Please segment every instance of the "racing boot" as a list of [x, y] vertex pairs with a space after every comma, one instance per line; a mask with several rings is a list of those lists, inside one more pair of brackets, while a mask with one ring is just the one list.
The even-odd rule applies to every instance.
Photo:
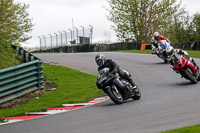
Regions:
[[128, 80], [131, 84], [130, 88], [131, 87], [130, 89], [129, 89], [132, 96], [136, 95], [134, 94], [137, 93], [138, 93], [138, 89], [136, 88], [138, 88], [135, 83], [131, 78], [130, 76]]
[[135, 83], [131, 78], [130, 76], [128, 79], [128, 80], [131, 84], [132, 85], [132, 89], [136, 89], [137, 87]]

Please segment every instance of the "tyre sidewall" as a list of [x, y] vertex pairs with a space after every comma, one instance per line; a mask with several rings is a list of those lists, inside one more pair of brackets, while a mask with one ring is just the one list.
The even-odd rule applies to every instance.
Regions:
[[111, 100], [117, 104], [119, 104], [123, 103], [123, 96], [122, 98], [121, 96], [122, 99], [118, 99], [113, 93], [113, 92], [111, 87], [107, 89], [106, 92], [108, 96], [109, 96]]
[[189, 69], [191, 68], [186, 68], [185, 73], [184, 71], [185, 75], [186, 77], [187, 75], [187, 79], [188, 79], [194, 84], [198, 83], [197, 82], [197, 79], [191, 75], [189, 71], [191, 71]]
[[132, 99], [137, 100], [139, 100], [141, 97], [141, 93], [139, 89], [140, 88], [136, 88], [138, 89], [138, 94], [137, 95], [134, 93], [135, 94], [132, 98]]

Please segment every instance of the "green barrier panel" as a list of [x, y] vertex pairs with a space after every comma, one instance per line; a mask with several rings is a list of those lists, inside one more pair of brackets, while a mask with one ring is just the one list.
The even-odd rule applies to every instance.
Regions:
[[19, 97], [24, 95], [33, 91], [38, 90], [38, 88], [36, 87], [30, 87], [32, 88], [24, 89], [23, 91], [13, 94], [6, 96], [0, 99], [0, 103], [3, 103], [8, 101]]
[[20, 80], [24, 80], [22, 79], [29, 77], [33, 75], [35, 75], [39, 72], [35, 71], [34, 71], [29, 73], [28, 73], [21, 76], [15, 77], [12, 78], [4, 81], [0, 82], [0, 86], [4, 85], [5, 84], [6, 84]]
[[21, 91], [22, 90], [30, 87], [38, 84], [38, 82], [37, 81], [33, 81], [35, 82], [31, 82], [30, 84], [27, 84], [21, 87], [17, 88], [4, 92], [0, 94], [0, 97], [3, 97], [10, 94], [14, 93], [18, 91]]
[[34, 66], [28, 66], [25, 68], [15, 70], [4, 73], [1, 74], [0, 72], [1, 77], [0, 75], [0, 80], [8, 78], [14, 76], [28, 72], [35, 70], [37, 70], [38, 69], [36, 65]]
[[45, 78], [42, 76], [43, 71], [42, 70], [43, 66], [42, 65], [42, 60], [36, 59], [38, 60], [36, 60], [12, 67], [0, 70], [0, 104], [18, 97], [26, 94], [30, 92], [34, 91], [38, 89], [42, 89], [44, 88], [43, 85], [44, 81], [41, 79]]

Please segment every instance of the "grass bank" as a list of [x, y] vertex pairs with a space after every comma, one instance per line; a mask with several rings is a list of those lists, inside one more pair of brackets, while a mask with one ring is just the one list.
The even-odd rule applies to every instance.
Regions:
[[199, 133], [200, 131], [200, 125], [193, 125], [195, 126], [191, 126], [177, 129], [167, 131], [163, 132], [160, 133]]
[[102, 91], [98, 89], [93, 87], [93, 84], [96, 83], [96, 76], [85, 73], [75, 70], [62, 66], [51, 65], [43, 64], [44, 68], [43, 67], [44, 72], [43, 76], [45, 76], [45, 78], [48, 82], [52, 82], [56, 85], [58, 89], [57, 90], [46, 93], [39, 96], [39, 98], [33, 98], [26, 103], [9, 109], [4, 109], [0, 110], [0, 118], [4, 117], [24, 115], [24, 113], [29, 112], [35, 112], [44, 111], [48, 108], [55, 107], [59, 107], [63, 104], [74, 103], [84, 102], [86, 100], [90, 98], [94, 98], [104, 93]]
[[2, 69], [17, 65], [19, 65], [21, 63], [21, 59], [16, 53], [10, 45], [9, 44], [8, 45], [6, 41], [0, 40], [0, 69]]

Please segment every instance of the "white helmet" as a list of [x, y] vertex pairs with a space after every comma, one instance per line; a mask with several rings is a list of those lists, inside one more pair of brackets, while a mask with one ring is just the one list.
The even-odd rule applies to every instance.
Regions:
[[167, 55], [170, 56], [174, 53], [174, 48], [172, 46], [168, 46], [166, 50]]

